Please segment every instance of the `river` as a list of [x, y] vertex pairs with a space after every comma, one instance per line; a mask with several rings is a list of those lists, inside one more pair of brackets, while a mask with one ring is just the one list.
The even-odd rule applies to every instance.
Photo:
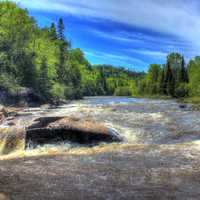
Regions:
[[[33, 149], [31, 145], [22, 156], [15, 155], [12, 159], [0, 159], [0, 191], [9, 198], [18, 200], [33, 199], [104, 199], [112, 200], [153, 199], [199, 199], [200, 175], [200, 111], [192, 111], [191, 105], [181, 105], [173, 100], [155, 100], [120, 97], [88, 97], [79, 101], [72, 101], [71, 103], [55, 108], [50, 108], [46, 107], [25, 109], [19, 113], [16, 122], [17, 126], [25, 125], [29, 121], [37, 117], [46, 116], [66, 116], [89, 119], [104, 123], [109, 127], [117, 132], [123, 138], [122, 142], [109, 144], [104, 143], [91, 147], [71, 143], [67, 141], [63, 141], [62, 143], [46, 144]], [[5, 121], [1, 126], [9, 126], [9, 122]]]

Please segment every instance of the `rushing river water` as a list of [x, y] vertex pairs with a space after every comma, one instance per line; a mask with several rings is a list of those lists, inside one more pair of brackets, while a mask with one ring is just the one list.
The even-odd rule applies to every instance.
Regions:
[[[43, 107], [39, 108], [29, 108], [18, 114], [17, 120], [18, 126], [25, 126], [27, 122], [38, 117], [49, 116], [67, 116], [85, 119], [90, 119], [104, 123], [109, 127], [118, 132], [123, 139], [123, 143], [132, 144], [173, 144], [194, 141], [200, 139], [200, 111], [193, 112], [190, 105], [181, 105], [173, 100], [158, 100], [142, 99], [122, 97], [89, 97], [79, 101], [74, 101], [68, 104], [55, 108], [47, 108]], [[74, 147], [78, 148], [83, 146], [66, 141], [61, 143], [50, 145], [48, 144], [39, 148], [58, 148], [69, 149]], [[6, 127], [9, 121], [1, 125]]]
[[[72, 144], [66, 141], [58, 144], [47, 144], [34, 150], [28, 149], [27, 156], [15, 157], [11, 160], [7, 159], [0, 160], [0, 197], [3, 195], [14, 200], [40, 199], [65, 200], [78, 199], [119, 200], [167, 200], [171, 199], [192, 200], [198, 200], [200, 195], [200, 111], [193, 112], [190, 105], [183, 106], [172, 100], [154, 100], [119, 97], [88, 97], [83, 100], [77, 101], [55, 108], [50, 108], [46, 107], [26, 109], [19, 113], [15, 120], [16, 126], [24, 126], [33, 119], [44, 116], [67, 116], [79, 118], [90, 119], [103, 123], [118, 132], [123, 139], [123, 143], [109, 144], [100, 144], [95, 147], [84, 147], [78, 144]], [[0, 127], [5, 127], [9, 126], [10, 121], [6, 120]]]
[[80, 103], [87, 107], [91, 107], [93, 111], [85, 113], [96, 120], [107, 122], [106, 123], [118, 131], [127, 143], [157, 144], [176, 143], [193, 140], [199, 140], [200, 122], [200, 112], [193, 112], [190, 105], [185, 105], [184, 107], [178, 103], [172, 100], [151, 100], [147, 99], [125, 98], [120, 98], [106, 97], [102, 98], [96, 97], [98, 98], [88, 98]]

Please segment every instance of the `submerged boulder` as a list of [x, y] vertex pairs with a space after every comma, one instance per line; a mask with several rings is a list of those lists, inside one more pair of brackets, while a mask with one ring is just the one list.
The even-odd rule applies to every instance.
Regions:
[[120, 142], [122, 139], [116, 132], [109, 128], [104, 125], [104, 124], [90, 120], [81, 119], [66, 117], [46, 117], [42, 118], [36, 119], [34, 124], [27, 128], [26, 133], [26, 146], [31, 142], [32, 146], [42, 145], [48, 143], [53, 143], [63, 141], [69, 141], [78, 143], [83, 144], [95, 144], [101, 142]]
[[0, 155], [4, 155], [12, 153], [18, 151], [23, 151], [31, 145], [32, 149], [39, 145], [52, 144], [69, 141], [69, 142], [83, 144], [91, 146], [95, 145], [101, 142], [118, 142], [122, 141], [121, 137], [113, 130], [107, 127], [102, 123], [97, 122], [92, 120], [72, 118], [68, 117], [43, 117], [35, 120], [32, 124], [27, 127], [20, 127], [13, 123], [13, 126], [8, 127], [0, 126]]

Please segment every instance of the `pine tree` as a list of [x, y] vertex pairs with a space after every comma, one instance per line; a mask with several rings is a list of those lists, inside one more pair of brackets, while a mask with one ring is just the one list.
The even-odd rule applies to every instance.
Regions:
[[58, 38], [63, 41], [65, 40], [64, 32], [65, 28], [64, 25], [63, 20], [64, 19], [60, 18], [58, 24]]
[[65, 73], [67, 73], [66, 66], [67, 54], [68, 46], [69, 46], [67, 41], [65, 40], [64, 31], [64, 24], [62, 18], [60, 18], [58, 24], [58, 31], [59, 47], [59, 52], [58, 59], [59, 57], [58, 70], [58, 78], [60, 83], [63, 84], [68, 85], [69, 83], [68, 74]]
[[59, 56], [58, 71], [58, 77], [60, 82], [63, 83], [65, 82], [65, 60], [66, 46], [64, 34], [64, 24], [62, 18], [60, 18], [58, 24], [58, 31], [59, 47], [59, 53], [58, 58]]
[[181, 64], [180, 77], [179, 81], [180, 83], [184, 83], [185, 81], [185, 64], [184, 57], [182, 57]]
[[167, 84], [167, 91], [168, 95], [173, 96], [175, 95], [175, 86], [176, 82], [175, 84], [175, 79], [171, 71], [169, 77]]
[[168, 95], [168, 88], [169, 78], [171, 75], [171, 71], [169, 61], [167, 61], [165, 68], [165, 75], [164, 78], [165, 76], [164, 80], [165, 92], [166, 95]]
[[50, 33], [50, 37], [52, 40], [56, 40], [58, 38], [56, 28], [55, 23], [52, 23], [49, 31]]
[[169, 95], [174, 96], [175, 86], [175, 79], [173, 75], [172, 69], [171, 69], [169, 60], [167, 60], [166, 69], [165, 79], [164, 83], [166, 87], [166, 94]]
[[166, 67], [166, 76], [165, 81], [167, 88], [167, 94], [173, 96], [174, 96], [175, 88], [175, 78], [174, 78], [172, 70], [168, 61]]

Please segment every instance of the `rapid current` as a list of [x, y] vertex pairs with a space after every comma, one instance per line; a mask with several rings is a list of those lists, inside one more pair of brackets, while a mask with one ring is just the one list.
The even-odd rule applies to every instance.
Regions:
[[[121, 97], [89, 97], [79, 101], [75, 101], [59, 107], [51, 108], [48, 106], [43, 106], [39, 108], [29, 108], [19, 112], [14, 119], [15, 127], [22, 127], [39, 117], [45, 117], [66, 116], [84, 119], [90, 119], [104, 124], [118, 133], [124, 139], [119, 143], [102, 143], [92, 147], [63, 141], [59, 143], [49, 144], [38, 146], [34, 150], [30, 144], [28, 149], [11, 157], [0, 157], [0, 196], [6, 196], [6, 199], [21, 200], [33, 199], [66, 200], [76, 199], [101, 200], [167, 200], [171, 199], [176, 200], [197, 200], [200, 196], [200, 111], [192, 111], [192, 105], [181, 105], [173, 100], [159, 100], [141, 99]], [[0, 128], [10, 127], [10, 120], [6, 119]]]

